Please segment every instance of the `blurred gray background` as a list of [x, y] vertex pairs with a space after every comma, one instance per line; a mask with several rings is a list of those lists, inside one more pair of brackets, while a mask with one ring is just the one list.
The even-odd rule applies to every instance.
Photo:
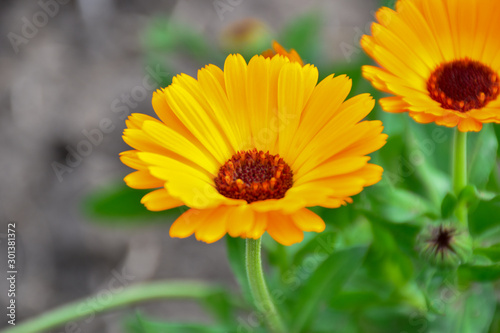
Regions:
[[[168, 238], [168, 224], [148, 224], [143, 227], [112, 228], [91, 222], [81, 211], [81, 199], [96, 188], [120, 181], [130, 170], [119, 162], [118, 153], [129, 148], [120, 140], [125, 121], [112, 110], [115, 99], [123, 100], [141, 86], [147, 73], [142, 36], [151, 19], [159, 15], [168, 16], [197, 30], [214, 46], [220, 43], [222, 33], [229, 25], [248, 17], [254, 17], [263, 22], [271, 32], [277, 32], [289, 21], [305, 12], [317, 9], [326, 15], [322, 37], [326, 58], [344, 60], [340, 44], [356, 46], [362, 32], [366, 33], [378, 3], [374, 0], [289, 1], [281, 0], [219, 0], [233, 6], [220, 17], [211, 0], [147, 1], [131, 0], [40, 0], [1, 0], [0, 5], [0, 24], [2, 35], [0, 42], [0, 229], [1, 254], [0, 265], [2, 272], [6, 272], [5, 237], [8, 222], [17, 222], [17, 323], [55, 307], [102, 291], [118, 272], [128, 274], [132, 283], [161, 279], [199, 279], [237, 287], [227, 263], [224, 240], [208, 246], [191, 238], [182, 240]], [[64, 163], [69, 147], [75, 148], [85, 137], [83, 133], [98, 128], [103, 120], [112, 128], [79, 164], [58, 178], [52, 167], [53, 162]], [[138, 307], [145, 313], [158, 319], [191, 320], [209, 320], [202, 310], [190, 302], [156, 302]], [[129, 310], [104, 314], [87, 323], [79, 323], [79, 332], [122, 332], [123, 314], [134, 314]], [[153, 89], [148, 89], [146, 98], [137, 98], [127, 111], [153, 114], [150, 98]], [[197, 69], [189, 59], [175, 59], [176, 73], [185, 72], [195, 75]], [[0, 281], [0, 301], [3, 309], [7, 301], [7, 282], [3, 277]], [[5, 316], [0, 327], [6, 326]]]

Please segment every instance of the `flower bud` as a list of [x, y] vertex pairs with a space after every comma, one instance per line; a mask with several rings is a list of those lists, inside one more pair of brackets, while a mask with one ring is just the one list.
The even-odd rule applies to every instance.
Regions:
[[262, 22], [256, 19], [248, 18], [249, 19], [244, 19], [231, 24], [221, 34], [220, 39], [221, 47], [228, 52], [259, 53], [262, 49], [267, 48], [270, 43], [271, 37], [268, 27]]
[[468, 261], [472, 253], [472, 241], [468, 231], [464, 228], [450, 223], [442, 223], [438, 226], [429, 226], [424, 229], [418, 237], [418, 245], [420, 254], [423, 258], [440, 267], [455, 267]]

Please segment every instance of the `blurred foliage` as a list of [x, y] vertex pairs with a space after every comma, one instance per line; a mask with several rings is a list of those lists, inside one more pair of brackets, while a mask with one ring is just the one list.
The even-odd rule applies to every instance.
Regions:
[[147, 210], [141, 202], [142, 197], [150, 191], [148, 190], [139, 190], [130, 188], [123, 183], [103, 189], [96, 190], [88, 195], [83, 203], [83, 208], [84, 212], [92, 221], [105, 224], [114, 225], [118, 227], [125, 225], [134, 225], [141, 226], [146, 221], [156, 222], [160, 220], [164, 223], [170, 223], [176, 220], [188, 208], [180, 207], [160, 212], [154, 212]]
[[[488, 123], [480, 133], [470, 133], [468, 143], [469, 185], [458, 197], [451, 193], [450, 173], [453, 130], [431, 124], [417, 124], [405, 114], [383, 113], [378, 104], [368, 118], [382, 120], [389, 138], [387, 143], [379, 152], [372, 154], [372, 160], [384, 167], [384, 180], [355, 197], [353, 204], [338, 209], [310, 208], [327, 222], [327, 230], [320, 234], [307, 234], [303, 242], [286, 248], [265, 237], [264, 244], [269, 271], [268, 279], [270, 291], [292, 332], [339, 332], [343, 333], [414, 332], [500, 333], [500, 309], [498, 295], [500, 271], [500, 178], [498, 165], [500, 128]], [[353, 53], [358, 57], [336, 61], [321, 58], [324, 15], [315, 12], [306, 14], [292, 21], [279, 33], [273, 34], [258, 24], [249, 22], [247, 37], [219, 46], [188, 26], [160, 17], [152, 21], [145, 34], [146, 63], [160, 65], [171, 73], [177, 73], [173, 60], [177, 57], [187, 57], [199, 68], [210, 62], [222, 66], [227, 52], [237, 52], [236, 44], [247, 59], [269, 47], [271, 39], [276, 39], [287, 48], [295, 48], [305, 61], [317, 65], [322, 78], [333, 72], [348, 74], [353, 81], [352, 95], [369, 92], [377, 99], [384, 96], [361, 77], [361, 66], [371, 62], [362, 52]], [[128, 333], [187, 332], [264, 332], [262, 322], [252, 309], [244, 264], [244, 240], [227, 237], [228, 259], [241, 289], [242, 306], [236, 309], [223, 298], [207, 300], [208, 308], [213, 315], [213, 324], [162, 322], [138, 315], [126, 323]], [[469, 222], [474, 254], [470, 261], [446, 268], [436, 266], [419, 254], [421, 234], [431, 227], [453, 218], [454, 208], [462, 201], [469, 207]], [[121, 227], [124, 221], [142, 223], [147, 219], [170, 224], [184, 209], [178, 209], [160, 213], [149, 212], [138, 202], [147, 191], [127, 189], [124, 185], [90, 195], [85, 205], [87, 212], [100, 220]], [[386, 0], [382, 3], [393, 8], [395, 0]]]

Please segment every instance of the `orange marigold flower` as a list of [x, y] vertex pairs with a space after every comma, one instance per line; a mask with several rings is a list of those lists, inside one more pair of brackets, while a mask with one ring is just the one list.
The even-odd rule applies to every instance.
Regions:
[[273, 49], [269, 49], [263, 52], [262, 55], [267, 58], [271, 58], [275, 55], [278, 54], [283, 56], [287, 58], [291, 61], [293, 62], [297, 62], [301, 65], [304, 65], [303, 61], [298, 53], [294, 49], [290, 49], [289, 53], [285, 48], [278, 43], [279, 42], [273, 41]]
[[184, 74], [175, 77], [171, 85], [154, 93], [152, 103], [158, 119], [142, 114], [134, 114], [129, 117], [123, 138], [134, 149], [121, 153], [121, 161], [136, 170], [124, 178], [131, 188], [156, 189], [143, 197], [142, 202], [149, 210], [160, 211], [184, 205], [191, 208], [176, 220], [170, 230], [170, 236], [185, 238], [194, 233], [197, 239], [209, 243], [217, 241], [227, 233], [232, 236], [257, 239], [266, 231], [279, 243], [287, 245], [302, 241], [304, 231], [322, 232], [325, 227], [323, 220], [305, 207], [320, 206], [335, 208], [352, 201], [351, 197], [381, 179], [382, 167], [370, 163], [367, 155], [383, 146], [386, 140], [381, 121], [362, 121], [374, 106], [374, 100], [367, 93], [345, 100], [351, 90], [351, 80], [343, 75], [336, 77], [330, 75], [318, 84], [318, 69], [311, 65], [302, 66], [279, 54], [270, 58], [255, 56], [247, 63], [240, 54], [227, 56], [223, 70], [216, 66], [209, 65], [198, 71], [197, 79]]
[[383, 98], [379, 101], [383, 109], [388, 112], [408, 112], [413, 119], [420, 123], [434, 122], [439, 125], [458, 128], [462, 132], [481, 130], [483, 123], [500, 123], [499, 73], [500, 67], [500, 40], [496, 34], [499, 29], [500, 3], [496, 0], [473, 1], [451, 0], [399, 0], [396, 4], [396, 11], [383, 7], [375, 14], [378, 22], [372, 24], [372, 36], [364, 35], [361, 41], [362, 48], [382, 67], [363, 66], [363, 76], [371, 81], [374, 87], [396, 96]]

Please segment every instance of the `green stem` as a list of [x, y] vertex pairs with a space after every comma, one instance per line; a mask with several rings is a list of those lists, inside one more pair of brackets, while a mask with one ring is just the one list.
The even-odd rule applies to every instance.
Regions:
[[38, 317], [28, 320], [10, 328], [3, 330], [2, 333], [38, 333], [85, 318], [85, 322], [91, 322], [94, 318], [95, 314], [105, 311], [121, 307], [140, 302], [161, 299], [196, 299], [205, 298], [212, 295], [221, 293], [221, 289], [198, 282], [184, 282], [163, 281], [146, 284], [133, 286], [122, 290], [118, 287], [113, 287], [113, 290], [107, 290], [106, 296], [98, 296], [88, 298], [68, 304], [43, 314]]
[[[454, 143], [453, 160], [453, 189], [457, 199], [462, 190], [466, 187], [467, 183], [467, 132], [462, 132], [457, 129], [455, 131]], [[462, 225], [467, 226], [468, 214], [466, 204], [459, 202], [456, 208], [455, 213], [457, 218]]]
[[280, 316], [276, 309], [268, 290], [263, 274], [261, 260], [261, 239], [253, 240], [255, 239], [246, 239], [246, 263], [247, 275], [256, 308], [261, 312], [267, 325], [271, 332], [278, 333], [282, 333], [286, 332]]

